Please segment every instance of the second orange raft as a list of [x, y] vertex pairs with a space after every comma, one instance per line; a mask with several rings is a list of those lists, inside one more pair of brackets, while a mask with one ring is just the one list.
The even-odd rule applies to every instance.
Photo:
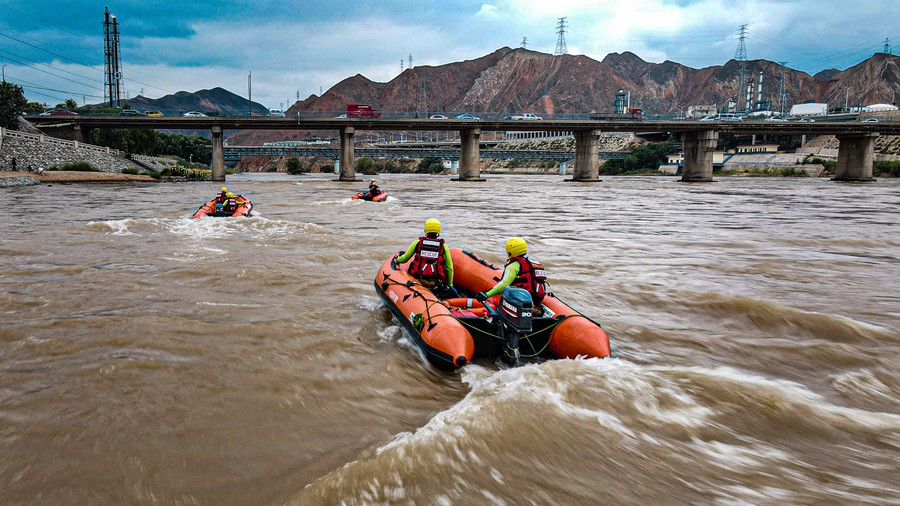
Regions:
[[[442, 299], [420, 283], [406, 271], [405, 266], [393, 264], [390, 258], [379, 269], [374, 283], [377, 292], [412, 336], [429, 361], [441, 370], [452, 370], [463, 366], [477, 358], [497, 359], [503, 356], [508, 343], [498, 330], [500, 315], [471, 298], [463, 296], [450, 299]], [[518, 338], [518, 349], [522, 358], [551, 358], [606, 357], [610, 355], [609, 337], [599, 324], [579, 312], [552, 294], [548, 294], [541, 303], [540, 316], [530, 317], [529, 328]], [[488, 290], [498, 282], [503, 270], [470, 253], [457, 248], [450, 248], [454, 269], [454, 287], [465, 296]]]

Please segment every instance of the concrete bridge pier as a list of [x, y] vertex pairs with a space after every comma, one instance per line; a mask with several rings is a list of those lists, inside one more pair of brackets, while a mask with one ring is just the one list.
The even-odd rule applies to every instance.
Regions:
[[578, 131], [574, 131], [575, 143], [575, 167], [573, 177], [570, 181], [579, 182], [599, 182], [599, 138], [601, 131], [597, 129], [592, 130]]
[[567, 172], [567, 161], [563, 160], [564, 161], [560, 161], [560, 175], [566, 176]]
[[339, 160], [340, 172], [339, 181], [356, 181], [355, 172], [355, 164], [354, 143], [355, 131], [354, 127], [343, 127], [340, 133], [340, 162]]
[[223, 130], [221, 126], [212, 126], [211, 130], [212, 134], [212, 160], [211, 164], [212, 172], [212, 181], [226, 181], [223, 142]]
[[684, 167], [681, 182], [713, 182], [713, 154], [718, 144], [718, 132], [713, 130], [700, 131], [684, 132], [682, 138], [684, 157]]
[[457, 160], [451, 160], [451, 175], [457, 175], [459, 170], [459, 161]]
[[80, 143], [85, 143], [84, 131], [80, 125], [74, 125], [73, 129], [74, 135], [73, 140]]
[[459, 167], [459, 176], [457, 180], [462, 181], [485, 181], [480, 175], [480, 140], [481, 130], [477, 128], [460, 131], [461, 149], [460, 153], [461, 157]]
[[873, 172], [874, 153], [875, 139], [880, 135], [877, 133], [866, 133], [862, 134], [838, 134], [839, 146], [834, 181], [861, 182], [867, 182], [874, 181]]

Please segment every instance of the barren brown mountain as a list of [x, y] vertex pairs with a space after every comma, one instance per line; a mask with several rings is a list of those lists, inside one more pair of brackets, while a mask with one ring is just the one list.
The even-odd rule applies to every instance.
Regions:
[[[693, 105], [714, 105], [722, 107], [739, 95], [741, 62], [732, 60], [721, 66], [694, 69], [675, 62], [649, 63], [630, 52], [609, 54], [600, 62], [582, 55], [552, 55], [528, 50], [505, 47], [480, 58], [437, 66], [419, 66], [407, 69], [388, 83], [374, 82], [359, 74], [339, 82], [321, 96], [313, 95], [291, 106], [286, 114], [331, 113], [340, 114], [349, 102], [371, 103], [386, 115], [425, 115], [435, 113], [451, 115], [467, 112], [486, 117], [497, 117], [512, 113], [533, 112], [546, 117], [585, 117], [589, 112], [612, 112], [616, 92], [623, 89], [631, 92], [632, 105], [641, 107], [650, 115], [679, 115]], [[812, 100], [828, 102], [832, 107], [893, 102], [900, 89], [900, 57], [884, 53], [877, 54], [845, 71], [827, 70], [814, 76], [765, 60], [745, 61], [745, 83], [752, 81], [752, 97], [756, 99], [759, 74], [763, 75], [762, 99], [771, 101], [773, 110], [783, 107], [778, 95], [783, 74], [786, 112], [794, 104]], [[232, 135], [232, 144], [257, 144], [269, 140], [287, 139], [298, 132], [241, 132]]]

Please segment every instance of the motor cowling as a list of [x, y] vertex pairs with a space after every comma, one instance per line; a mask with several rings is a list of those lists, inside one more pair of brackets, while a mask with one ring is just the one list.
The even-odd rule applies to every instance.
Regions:
[[521, 335], [532, 331], [533, 305], [530, 293], [526, 290], [515, 287], [507, 287], [502, 293], [498, 311], [500, 315], [500, 334], [506, 341], [501, 359], [505, 363], [512, 367], [518, 366], [520, 357], [519, 342]]
[[498, 310], [502, 321], [509, 327], [519, 332], [530, 332], [532, 328], [533, 303], [531, 295], [527, 290], [516, 287], [508, 287], [503, 290]]

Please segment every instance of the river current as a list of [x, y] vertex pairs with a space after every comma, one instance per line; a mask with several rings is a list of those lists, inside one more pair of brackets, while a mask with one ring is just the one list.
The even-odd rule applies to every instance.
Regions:
[[[822, 179], [720, 178], [709, 184], [683, 184], [672, 178], [605, 177], [602, 183], [578, 184], [557, 176], [485, 175], [485, 182], [454, 182], [449, 176], [378, 175], [390, 198], [382, 204], [349, 200], [367, 182], [341, 183], [326, 175], [229, 175], [227, 187], [254, 200], [253, 218], [190, 220], [190, 215], [219, 188], [215, 183], [43, 185], [0, 190], [5, 202], [0, 250], [0, 504], [402, 505], [737, 504], [900, 504], [900, 180], [886, 179], [870, 184], [841, 184]], [[440, 219], [447, 242], [500, 263], [506, 238], [521, 235], [547, 269], [551, 290], [605, 326], [614, 347], [612, 359], [554, 360], [510, 370], [481, 360], [451, 374], [430, 367], [372, 287], [375, 273], [384, 260], [413, 241], [429, 217]]]

